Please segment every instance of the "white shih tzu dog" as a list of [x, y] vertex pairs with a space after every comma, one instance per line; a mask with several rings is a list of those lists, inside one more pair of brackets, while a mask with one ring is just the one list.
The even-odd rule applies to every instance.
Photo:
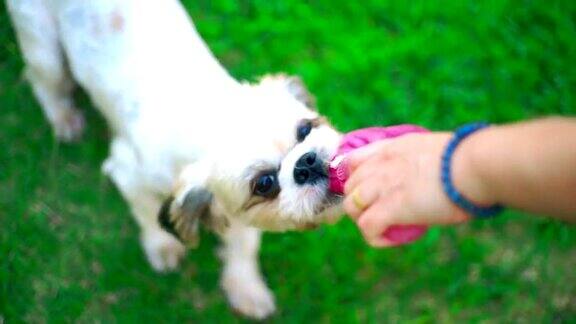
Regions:
[[232, 306], [247, 316], [263, 318], [275, 311], [274, 299], [260, 275], [257, 257], [260, 240], [259, 228], [278, 231], [309, 228], [325, 222], [335, 221], [340, 214], [339, 199], [328, 191], [327, 164], [342, 137], [311, 109], [312, 99], [298, 78], [282, 76], [265, 77], [256, 85], [240, 83], [233, 79], [216, 60], [196, 31], [185, 11], [177, 0], [7, 0], [8, 6], [25, 61], [28, 79], [57, 137], [65, 142], [77, 139], [82, 133], [84, 122], [82, 115], [74, 106], [71, 93], [75, 83], [84, 88], [97, 108], [105, 117], [113, 133], [110, 154], [103, 166], [103, 171], [111, 178], [131, 207], [132, 212], [142, 231], [141, 240], [148, 259], [154, 270], [165, 271], [176, 268], [185, 251], [185, 245], [197, 244], [199, 223], [217, 232], [223, 240], [222, 257], [224, 265], [222, 285]]

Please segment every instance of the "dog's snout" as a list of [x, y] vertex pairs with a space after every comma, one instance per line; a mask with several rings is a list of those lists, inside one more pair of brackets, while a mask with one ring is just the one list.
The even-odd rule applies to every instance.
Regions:
[[314, 184], [319, 180], [327, 177], [327, 172], [324, 164], [315, 152], [311, 151], [301, 156], [297, 161], [295, 165], [294, 172], [294, 179], [296, 183], [300, 185], [309, 184]]

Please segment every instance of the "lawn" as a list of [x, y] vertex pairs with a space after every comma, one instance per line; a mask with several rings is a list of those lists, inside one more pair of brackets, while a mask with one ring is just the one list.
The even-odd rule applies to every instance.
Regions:
[[[315, 96], [320, 110], [342, 131], [368, 126], [412, 122], [437, 130], [452, 129], [468, 121], [508, 122], [551, 114], [576, 115], [576, 1], [424, 1], [280, 1], [186, 0], [185, 5], [211, 49], [233, 75], [240, 79], [255, 80], [262, 74], [282, 71], [302, 76]], [[219, 262], [214, 255], [218, 240], [206, 233], [199, 249], [190, 252], [179, 272], [167, 275], [155, 274], [147, 264], [138, 243], [138, 230], [117, 190], [98, 170], [108, 151], [108, 129], [84, 97], [80, 98], [90, 123], [82, 144], [64, 145], [55, 142], [40, 109], [21, 73], [23, 65], [2, 1], [0, 15], [0, 322], [244, 322], [230, 311], [218, 286]], [[509, 211], [498, 219], [448, 228], [434, 228], [425, 238], [410, 246], [379, 251], [366, 246], [351, 221], [344, 219], [339, 224], [304, 233], [265, 234], [261, 257], [262, 267], [280, 307], [274, 321], [292, 323], [317, 322], [555, 322], [576, 322], [576, 227], [543, 218]]]

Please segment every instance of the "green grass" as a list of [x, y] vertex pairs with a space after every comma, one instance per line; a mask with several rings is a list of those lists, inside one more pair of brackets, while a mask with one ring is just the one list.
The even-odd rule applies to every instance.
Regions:
[[[235, 77], [252, 80], [265, 73], [284, 71], [302, 76], [318, 99], [319, 108], [342, 131], [364, 126], [412, 122], [434, 129], [450, 129], [469, 121], [507, 122], [551, 114], [576, 115], [576, 1], [378, 1], [281, 1], [187, 0], [186, 6], [212, 50]], [[215, 257], [216, 239], [207, 234], [200, 249], [190, 252], [180, 272], [161, 276], [150, 270], [139, 247], [137, 229], [116, 189], [98, 170], [109, 149], [106, 126], [90, 106], [84, 103], [90, 122], [84, 142], [77, 146], [56, 144], [27, 83], [21, 78], [22, 62], [2, 3], [0, 7], [0, 322], [30, 322], [236, 322], [241, 320], [230, 312], [218, 287], [219, 263]], [[274, 320], [291, 323], [314, 322], [490, 322], [576, 322], [576, 228], [546, 219], [509, 212], [497, 220], [432, 230], [426, 238], [410, 246], [380, 251], [366, 247], [350, 220], [309, 233], [265, 234], [261, 258], [263, 270], [278, 299], [279, 311]]]

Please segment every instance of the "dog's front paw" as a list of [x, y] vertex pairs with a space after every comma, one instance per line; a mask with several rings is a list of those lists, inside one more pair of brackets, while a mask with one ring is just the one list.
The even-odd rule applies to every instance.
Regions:
[[81, 138], [84, 131], [85, 125], [85, 120], [83, 115], [78, 109], [72, 108], [64, 111], [54, 122], [53, 126], [55, 135], [59, 141], [68, 143], [77, 141]]
[[253, 276], [243, 276], [245, 273], [239, 273], [223, 277], [222, 285], [224, 290], [232, 307], [243, 315], [260, 320], [267, 318], [274, 313], [276, 309], [273, 295], [260, 278], [250, 278]]
[[185, 254], [185, 246], [169, 234], [162, 231], [155, 231], [150, 233], [145, 233], [143, 236], [143, 246], [145, 250], [147, 258], [153, 269], [159, 272], [169, 272], [177, 269], [181, 260]]

